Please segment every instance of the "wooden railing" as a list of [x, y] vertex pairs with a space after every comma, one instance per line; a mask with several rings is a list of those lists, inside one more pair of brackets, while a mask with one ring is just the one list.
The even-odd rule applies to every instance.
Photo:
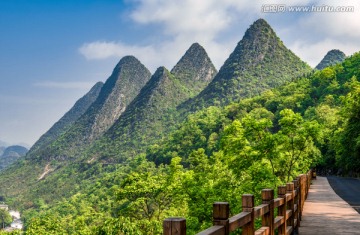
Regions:
[[[316, 177], [315, 171], [311, 170], [306, 174], [299, 175], [294, 181], [278, 188], [278, 198], [274, 199], [274, 189], [263, 189], [261, 193], [262, 199], [262, 204], [258, 206], [254, 206], [254, 196], [250, 194], [244, 194], [242, 197], [242, 212], [229, 218], [229, 203], [225, 202], [215, 202], [213, 205], [213, 226], [197, 234], [198, 235], [227, 235], [232, 232], [242, 228], [242, 234], [247, 235], [274, 235], [276, 230], [281, 235], [293, 234], [298, 231], [300, 224], [304, 204], [310, 187], [311, 179]], [[168, 218], [163, 221], [163, 235], [186, 235], [186, 220], [183, 218]], [[255, 219], [261, 218], [262, 224], [261, 228], [255, 230]], [[277, 209], [277, 216], [274, 215]]]

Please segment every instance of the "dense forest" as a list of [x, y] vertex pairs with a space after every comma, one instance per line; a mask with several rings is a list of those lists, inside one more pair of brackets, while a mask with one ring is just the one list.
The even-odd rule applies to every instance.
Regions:
[[97, 166], [101, 176], [92, 180], [91, 184], [69, 198], [61, 200], [54, 205], [48, 205], [43, 199], [38, 199], [36, 207], [25, 211], [27, 227], [26, 234], [120, 234], [147, 234], [161, 234], [162, 220], [169, 216], [186, 216], [189, 234], [193, 234], [211, 224], [211, 206], [214, 201], [229, 201], [231, 209], [234, 213], [240, 210], [240, 198], [243, 193], [251, 193], [258, 196], [262, 188], [274, 188], [290, 180], [295, 176], [315, 166], [323, 170], [351, 174], [356, 172], [360, 165], [359, 150], [355, 140], [359, 137], [359, 113], [360, 84], [357, 78], [360, 72], [360, 54], [355, 54], [342, 63], [288, 83], [278, 88], [265, 92], [261, 95], [222, 107], [210, 107], [190, 115], [178, 129], [163, 139], [161, 143], [149, 147], [147, 152], [129, 160], [125, 164], [108, 167]]
[[[116, 122], [122, 124], [114, 127], [88, 149], [69, 161], [58, 162], [60, 158], [23, 158], [0, 175], [0, 183], [12, 180], [14, 186], [7, 185], [8, 194], [3, 193], [8, 204], [21, 209], [26, 227], [25, 234], [162, 234], [162, 219], [174, 216], [186, 217], [188, 234], [195, 234], [211, 225], [212, 203], [216, 201], [229, 201], [232, 215], [241, 210], [241, 195], [245, 193], [254, 194], [258, 203], [262, 188], [276, 188], [312, 167], [316, 167], [319, 173], [360, 176], [360, 53], [356, 53], [342, 62], [323, 69], [310, 71], [308, 66], [286, 49], [266, 23], [261, 20], [244, 37], [244, 41], [239, 43], [237, 52], [249, 55], [245, 61], [237, 64], [227, 61], [224, 65], [247, 69], [245, 80], [252, 84], [237, 94], [231, 93], [227, 99], [221, 94], [213, 96], [210, 104], [194, 109], [191, 100], [196, 103], [208, 96], [200, 91], [208, 84], [216, 84], [216, 93], [221, 91], [218, 76], [228, 76], [229, 81], [237, 74], [236, 82], [245, 77], [237, 71], [221, 70], [211, 83], [216, 70], [203, 54], [204, 64], [193, 67], [195, 72], [190, 74], [192, 78], [201, 71], [205, 63], [210, 75], [205, 81], [200, 81], [193, 91], [189, 83], [189, 76], [182, 70], [159, 68], [149, 81]], [[271, 42], [252, 56], [245, 49], [249, 38], [265, 40], [267, 34]], [[286, 69], [280, 80], [269, 86], [271, 80], [261, 79], [263, 88], [260, 92], [256, 85], [256, 74], [276, 79], [276, 71], [283, 65]], [[121, 149], [129, 135], [137, 137], [126, 146], [142, 146], [129, 155]], [[294, 76], [290, 78], [292, 64], [278, 64], [289, 57], [296, 64]], [[272, 68], [271, 60], [266, 55], [276, 57], [277, 68]], [[40, 178], [37, 172], [42, 172], [45, 165], [49, 175]], [[252, 58], [257, 58], [258, 66], [248, 66]], [[162, 134], [156, 128], [166, 129], [166, 124], [172, 127]], [[185, 57], [184, 63], [193, 63]], [[261, 32], [261, 36], [249, 37]], [[27, 189], [15, 186], [26, 185]], [[251, 95], [242, 96], [245, 91]], [[38, 164], [30, 164], [35, 159]], [[233, 86], [226, 85], [228, 90]]]

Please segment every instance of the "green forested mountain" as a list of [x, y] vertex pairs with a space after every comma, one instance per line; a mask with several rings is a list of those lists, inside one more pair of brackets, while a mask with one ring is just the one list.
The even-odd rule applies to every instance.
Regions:
[[91, 159], [100, 157], [104, 160], [118, 162], [134, 156], [143, 151], [143, 147], [160, 139], [176, 127], [177, 123], [177, 118], [176, 107], [183, 102], [196, 95], [211, 81], [216, 73], [216, 70], [204, 49], [199, 44], [195, 43], [188, 50], [185, 54], [170, 72], [164, 67], [160, 67], [122, 115], [110, 129], [105, 133], [104, 138], [97, 142], [90, 151], [89, 155]]
[[345, 60], [346, 56], [342, 51], [335, 49], [333, 49], [328, 52], [321, 61], [316, 67], [316, 69], [321, 70], [325, 68], [342, 62]]
[[210, 107], [191, 114], [181, 125], [161, 142], [149, 147], [146, 155], [140, 155], [121, 164], [106, 167], [97, 165], [98, 176], [92, 179], [77, 193], [53, 206], [43, 201], [38, 205], [43, 208], [28, 224], [27, 234], [55, 231], [65, 234], [119, 234], [161, 234], [162, 220], [173, 215], [187, 217], [187, 234], [194, 234], [211, 225], [212, 202], [217, 201], [229, 201], [232, 214], [237, 213], [241, 208], [240, 202], [242, 193], [253, 193], [259, 204], [261, 188], [273, 188], [284, 183], [313, 166], [325, 171], [339, 169], [345, 172], [358, 171], [360, 159], [358, 155], [356, 140], [360, 135], [358, 126], [360, 83], [357, 78], [360, 74], [360, 52], [346, 59], [343, 63], [295, 80], [277, 88], [265, 92], [261, 95], [242, 100], [223, 107]]
[[83, 149], [109, 129], [124, 111], [129, 103], [133, 100], [149, 79], [151, 75], [148, 69], [133, 56], [126, 56], [117, 64], [112, 74], [103, 86], [97, 98], [82, 116], [64, 133], [55, 141], [50, 144], [39, 153], [39, 157], [46, 160], [55, 159], [66, 159], [80, 155]]
[[259, 19], [250, 26], [243, 38], [237, 45], [235, 49], [230, 56], [225, 62], [212, 82], [196, 97], [183, 105], [185, 109], [198, 110], [202, 107], [208, 107], [212, 105], [223, 105], [228, 104], [233, 101], [238, 101], [239, 99], [258, 95], [263, 91], [280, 85], [289, 80], [310, 72], [311, 68], [304, 62], [288, 49], [284, 46], [283, 42], [279, 39], [274, 31], [265, 20]]
[[[310, 71], [309, 67], [285, 47], [265, 21], [259, 19], [250, 28], [214, 79], [216, 71], [202, 47], [197, 44], [192, 45], [171, 72], [162, 66], [157, 70], [110, 128], [85, 150], [77, 152], [78, 157], [57, 165], [58, 157], [39, 162], [34, 158], [23, 159], [0, 173], [0, 196], [5, 197], [7, 203], [20, 208], [26, 221], [26, 234], [161, 234], [163, 218], [178, 216], [186, 217], [188, 234], [194, 234], [211, 225], [212, 202], [217, 201], [229, 201], [232, 215], [240, 210], [241, 194], [253, 193], [259, 203], [261, 188], [275, 188], [315, 165], [318, 170], [353, 175], [359, 174], [360, 164], [359, 144], [360, 82], [360, 53], [356, 53], [343, 62], [321, 70]], [[60, 139], [55, 152], [71, 153]], [[69, 140], [75, 144], [83, 144], [82, 140]], [[88, 110], [96, 111], [96, 101]]]
[[25, 156], [28, 151], [28, 149], [22, 146], [16, 145], [12, 146], [10, 146], [3, 149], [0, 153], [0, 171], [2, 170], [11, 164], [16, 161], [20, 158]]
[[78, 100], [70, 110], [43, 135], [40, 138], [30, 149], [28, 155], [31, 156], [37, 155], [35, 151], [40, 150], [50, 144], [54, 141], [62, 134], [66, 132], [76, 120], [80, 118], [80, 116], [84, 114], [90, 106], [97, 98], [103, 85], [103, 82], [97, 82], [91, 89], [88, 93]]

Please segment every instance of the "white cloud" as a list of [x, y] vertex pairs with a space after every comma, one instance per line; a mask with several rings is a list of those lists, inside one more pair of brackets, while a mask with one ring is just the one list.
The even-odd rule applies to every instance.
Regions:
[[42, 81], [44, 82], [40, 82], [33, 84], [36, 87], [41, 87], [59, 89], [76, 89], [87, 90], [91, 88], [91, 87], [95, 85], [95, 82], [60, 82], [46, 81]]
[[[234, 48], [252, 22], [261, 17], [269, 21], [288, 47], [311, 65], [315, 66], [329, 50], [337, 48], [348, 54], [360, 50], [357, 45], [360, 38], [360, 2], [353, 0], [348, 1], [302, 0], [273, 0], [269, 1], [237, 0], [195, 0], [132, 0], [136, 5], [130, 15], [131, 19], [138, 24], [161, 29], [161, 34], [155, 36], [161, 40], [149, 43], [144, 46], [139, 46], [136, 40], [131, 44], [126, 44], [120, 41], [116, 42], [98, 41], [83, 44], [78, 51], [88, 59], [105, 59], [111, 57], [122, 57], [126, 55], [134, 55], [152, 71], [163, 65], [171, 69], [192, 43], [198, 42], [205, 48], [216, 67], [219, 68]], [[355, 6], [355, 13], [290, 13], [268, 14], [260, 12], [262, 4], [284, 4], [288, 6], [319, 6], [323, 5], [342, 6]]]

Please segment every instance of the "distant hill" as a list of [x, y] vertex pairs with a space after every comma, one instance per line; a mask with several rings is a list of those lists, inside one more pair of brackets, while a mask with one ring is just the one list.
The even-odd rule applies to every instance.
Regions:
[[40, 138], [31, 148], [28, 154], [31, 155], [36, 155], [38, 150], [45, 148], [62, 134], [66, 132], [75, 121], [82, 115], [83, 115], [90, 106], [97, 98], [103, 85], [103, 82], [98, 82], [92, 87], [90, 91], [76, 102], [72, 108], [43, 135]]
[[212, 82], [195, 98], [185, 103], [182, 107], [186, 110], [196, 110], [213, 105], [224, 105], [240, 99], [257, 95], [266, 90], [279, 86], [288, 81], [311, 71], [310, 67], [292, 52], [286, 48], [282, 41], [278, 38], [275, 32], [265, 20], [259, 19], [251, 25], [228, 59], [225, 62]]
[[334, 50], [330, 50], [324, 57], [321, 61], [316, 67], [316, 69], [321, 70], [325, 68], [342, 62], [345, 60], [346, 56], [342, 51], [335, 49]]
[[20, 158], [24, 156], [25, 156], [28, 151], [28, 149], [22, 146], [16, 145], [12, 146], [11, 146], [4, 148], [2, 148], [3, 150], [2, 154], [0, 156], [0, 170], [4, 169], [5, 168]]

